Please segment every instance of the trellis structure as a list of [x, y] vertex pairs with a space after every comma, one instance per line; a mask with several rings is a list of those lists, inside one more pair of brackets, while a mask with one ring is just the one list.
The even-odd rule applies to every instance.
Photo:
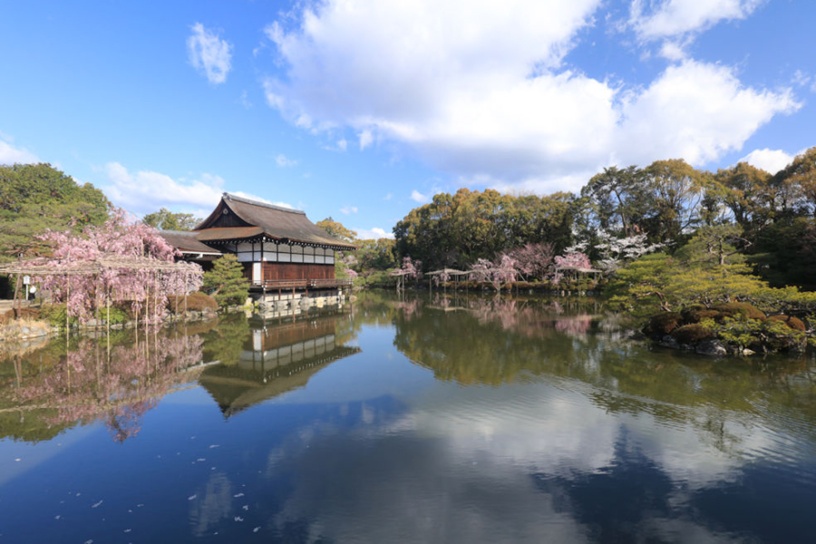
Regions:
[[442, 283], [444, 289], [444, 287], [449, 278], [453, 278], [454, 284], [454, 289], [458, 289], [458, 282], [460, 277], [464, 276], [468, 276], [473, 272], [446, 268], [434, 271], [424, 274], [433, 278], [439, 278], [438, 282]]
[[[178, 279], [183, 278], [183, 284], [179, 283], [184, 296], [186, 310], [186, 298], [191, 286], [195, 287], [198, 283], [194, 280], [201, 277], [201, 268], [195, 263], [164, 261], [149, 257], [124, 256], [113, 254], [107, 254], [92, 260], [50, 261], [45, 258], [0, 265], [0, 274], [16, 275], [13, 304], [15, 317], [19, 317], [21, 307], [20, 286], [23, 275], [38, 278], [61, 276], [66, 278], [66, 331], [69, 327], [70, 313], [67, 302], [70, 296], [71, 277], [99, 278], [106, 273], [134, 273], [145, 272], [152, 273], [154, 313], [156, 312], [159, 298], [157, 284], [159, 278], [158, 273], [170, 273]], [[107, 326], [110, 327], [110, 304], [113, 296], [121, 300], [138, 300], [125, 298], [135, 293], [121, 292], [118, 297], [114, 292], [105, 292], [105, 301], [107, 312]], [[150, 297], [148, 284], [145, 298], [145, 316], [149, 315]], [[138, 313], [136, 317], [138, 326]]]

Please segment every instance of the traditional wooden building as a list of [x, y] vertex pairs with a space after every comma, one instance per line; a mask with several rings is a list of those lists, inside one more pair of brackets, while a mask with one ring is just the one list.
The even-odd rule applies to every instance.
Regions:
[[212, 257], [203, 248], [222, 253], [233, 253], [244, 266], [245, 276], [251, 281], [252, 289], [256, 297], [270, 295], [277, 293], [277, 301], [282, 301], [281, 294], [285, 292], [291, 304], [295, 294], [312, 291], [335, 291], [348, 285], [347, 281], [335, 279], [335, 263], [337, 252], [355, 250], [354, 245], [335, 238], [309, 220], [303, 211], [286, 208], [224, 193], [221, 200], [212, 213], [190, 233], [166, 233], [165, 238], [188, 258], [205, 262]]

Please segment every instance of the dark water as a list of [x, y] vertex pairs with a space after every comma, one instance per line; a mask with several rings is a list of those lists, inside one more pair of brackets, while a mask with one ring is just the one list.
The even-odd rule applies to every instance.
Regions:
[[366, 293], [353, 306], [312, 315], [262, 320], [239, 318], [156, 334], [54, 343], [23, 353], [5, 353], [0, 378], [0, 543], [95, 542], [537, 542], [811, 542], [816, 534], [816, 363], [813, 359], [715, 360], [656, 350], [626, 339], [615, 319], [588, 301], [394, 298]]

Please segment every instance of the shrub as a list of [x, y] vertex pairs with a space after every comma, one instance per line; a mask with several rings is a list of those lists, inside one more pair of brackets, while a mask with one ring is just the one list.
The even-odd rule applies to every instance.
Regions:
[[763, 320], [767, 317], [763, 312], [751, 304], [743, 302], [731, 302], [716, 305], [712, 307], [712, 309], [720, 312], [726, 316], [739, 316], [746, 319], [752, 319]]
[[661, 337], [671, 333], [674, 330], [679, 327], [682, 322], [682, 318], [681, 314], [674, 312], [666, 312], [652, 316], [644, 329], [644, 333], [648, 335], [660, 336]]
[[768, 320], [784, 322], [789, 328], [798, 331], [806, 332], [806, 327], [803, 321], [798, 318], [793, 316], [779, 315], [768, 316]]
[[796, 352], [803, 351], [807, 343], [806, 332], [791, 328], [787, 323], [781, 320], [773, 319], [768, 319], [763, 324], [763, 338], [766, 349], [773, 352]]
[[682, 310], [681, 314], [684, 322], [690, 324], [695, 323], [699, 323], [704, 320], [709, 319], [717, 320], [721, 318], [723, 314], [717, 310], [705, 308], [704, 306], [692, 306]]
[[692, 345], [704, 340], [715, 338], [715, 334], [710, 329], [703, 325], [699, 324], [686, 324], [675, 329], [671, 332], [671, 336], [680, 344], [685, 344]]
[[[41, 307], [41, 318], [53, 326], [63, 329], [66, 325], [66, 320], [67, 312], [65, 304], [43, 304]], [[71, 317], [69, 325], [72, 327], [76, 325], [77, 321], [76, 317]]]
[[108, 318], [108, 314], [110, 317], [110, 324], [123, 324], [130, 320], [130, 312], [122, 307], [111, 306], [109, 314], [107, 308], [103, 308], [97, 311], [96, 318], [100, 321], [106, 321]]
[[[215, 312], [219, 305], [213, 297], [202, 292], [197, 291], [187, 295], [186, 305], [187, 311], [196, 311], [203, 312], [210, 311]], [[174, 314], [177, 307], [179, 313], [183, 312], [185, 307], [184, 296], [168, 297], [167, 309]]]

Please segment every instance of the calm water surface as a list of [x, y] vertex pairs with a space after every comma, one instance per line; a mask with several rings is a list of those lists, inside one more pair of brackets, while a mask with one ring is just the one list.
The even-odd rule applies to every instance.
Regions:
[[5, 351], [0, 373], [0, 543], [93, 542], [463, 542], [811, 542], [816, 534], [816, 363], [811, 356], [748, 361], [707, 359], [653, 349], [626, 339], [616, 321], [591, 302], [407, 296], [403, 299], [367, 293], [351, 306], [298, 317], [236, 318], [153, 334], [55, 342], [23, 353]]

